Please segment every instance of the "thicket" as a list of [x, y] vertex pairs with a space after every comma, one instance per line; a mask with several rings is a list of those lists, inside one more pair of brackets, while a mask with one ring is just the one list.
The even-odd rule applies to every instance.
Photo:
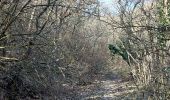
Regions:
[[112, 20], [105, 22], [112, 26], [114, 30], [114, 36], [118, 37], [113, 43], [108, 46], [112, 54], [121, 56], [125, 62], [126, 61], [129, 66], [130, 71], [132, 76], [133, 76], [134, 82], [140, 95], [141, 99], [166, 100], [170, 99], [169, 94], [169, 63], [170, 59], [169, 50], [169, 20], [170, 22], [169, 15], [169, 1], [167, 0], [150, 1], [144, 0], [135, 1], [127, 0], [118, 0], [118, 15], [115, 17], [110, 16]]
[[128, 75], [130, 77], [137, 89], [141, 98], [151, 98], [155, 100], [160, 99], [166, 100], [170, 99], [169, 76], [170, 66], [169, 40], [170, 22], [169, 16], [170, 11], [169, 7], [170, 2], [166, 0], [153, 1], [149, 0], [118, 0], [116, 14], [105, 12], [102, 11], [99, 1], [95, 0], [0, 0], [0, 95], [0, 99], [18, 100], [19, 99], [76, 99], [78, 92], [74, 90], [79, 85], [84, 85], [93, 84], [99, 77], [108, 72], [112, 73], [114, 69], [122, 78]]
[[105, 33], [106, 26], [101, 24], [97, 19], [99, 15], [99, 2], [95, 0], [26, 0], [0, 0], [0, 95], [1, 93], [0, 99], [5, 100], [3, 99], [15, 100], [24, 99], [24, 100], [29, 98], [34, 99], [49, 99], [53, 100], [58, 99], [71, 99], [75, 98], [77, 93], [74, 93], [74, 86], [78, 85], [82, 85], [91, 84], [95, 80], [97, 76], [107, 64], [107, 59], [109, 55], [106, 44], [107, 41], [100, 37]]

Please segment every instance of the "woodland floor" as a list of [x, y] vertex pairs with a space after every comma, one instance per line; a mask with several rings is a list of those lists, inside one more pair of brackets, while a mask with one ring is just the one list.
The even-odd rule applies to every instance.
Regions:
[[113, 76], [114, 77], [103, 76], [103, 77], [99, 79], [101, 80], [97, 80], [92, 84], [84, 86], [80, 86], [76, 87], [76, 91], [78, 91], [77, 98], [74, 99], [77, 100], [131, 100], [133, 99], [129, 99], [129, 95], [134, 93], [132, 92], [136, 91], [135, 90], [134, 84], [130, 81], [124, 81], [120, 78]]

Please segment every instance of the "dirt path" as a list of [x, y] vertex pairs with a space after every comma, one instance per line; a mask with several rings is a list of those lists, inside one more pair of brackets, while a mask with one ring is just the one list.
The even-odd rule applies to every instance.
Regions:
[[97, 81], [90, 85], [84, 86], [80, 86], [78, 90], [76, 91], [80, 91], [79, 92], [78, 96], [79, 95], [77, 99], [80, 100], [123, 100], [121, 99], [125, 100], [129, 100], [130, 99], [126, 98], [126, 95], [133, 92], [134, 90], [133, 86], [132, 88], [132, 83], [125, 81], [127, 82], [122, 82], [122, 80], [118, 78], [115, 79], [103, 79], [99, 81]]

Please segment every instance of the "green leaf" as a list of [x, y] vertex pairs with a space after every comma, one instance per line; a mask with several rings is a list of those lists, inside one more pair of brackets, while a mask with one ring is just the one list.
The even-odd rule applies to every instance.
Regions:
[[162, 71], [166, 73], [170, 73], [170, 67], [166, 67], [162, 68]]
[[109, 47], [108, 47], [111, 52], [111, 53], [116, 54], [122, 57], [124, 61], [125, 61], [130, 65], [129, 59], [127, 51], [123, 48], [121, 49], [111, 44], [109, 44]]
[[111, 52], [111, 53], [115, 54], [119, 54], [121, 51], [119, 48], [111, 44], [110, 43], [108, 47]]

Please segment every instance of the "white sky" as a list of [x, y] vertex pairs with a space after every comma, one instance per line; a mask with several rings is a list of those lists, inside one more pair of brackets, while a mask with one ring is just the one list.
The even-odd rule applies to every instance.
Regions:
[[113, 13], [115, 13], [115, 9], [116, 11], [115, 7], [116, 9], [116, 3], [118, 2], [115, 2], [119, 0], [98, 0], [102, 3], [100, 3], [102, 7], [107, 9], [108, 10]]
[[99, 0], [103, 6], [109, 6], [113, 5], [113, 1], [116, 1], [114, 0]]
[[[105, 11], [108, 11], [112, 13], [112, 14], [116, 14], [117, 12], [116, 13], [117, 9], [117, 1], [119, 0], [99, 0], [102, 7], [103, 8], [108, 9]], [[146, 4], [154, 1], [155, 0], [145, 0], [145, 2]], [[138, 0], [133, 0], [136, 1], [140, 1]]]

